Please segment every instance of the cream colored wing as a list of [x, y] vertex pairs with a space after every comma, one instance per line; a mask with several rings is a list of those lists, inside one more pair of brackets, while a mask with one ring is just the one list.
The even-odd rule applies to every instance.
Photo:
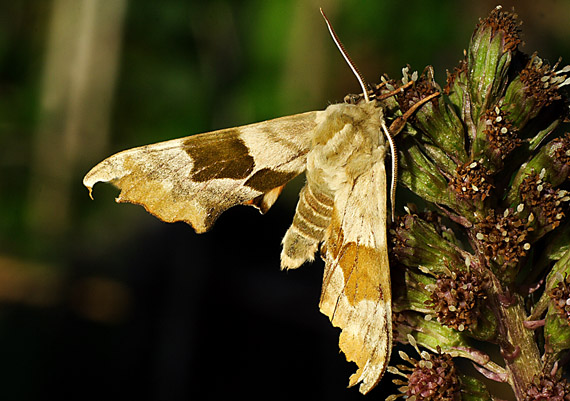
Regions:
[[308, 112], [235, 128], [231, 128], [135, 148], [118, 153], [104, 160], [87, 173], [82, 183], [90, 190], [98, 182], [110, 182], [121, 190], [116, 202], [128, 202], [142, 205], [152, 214], [167, 222], [183, 221], [192, 225], [197, 232], [207, 231], [222, 212], [236, 204], [247, 204], [259, 207], [263, 213], [270, 208], [279, 195], [283, 186], [305, 169], [306, 157], [311, 145], [311, 133], [315, 126], [316, 112]]
[[336, 192], [331, 223], [327, 230], [322, 253], [326, 263], [320, 304], [321, 311], [330, 318], [333, 325], [342, 328], [339, 345], [348, 360], [357, 363], [358, 371], [350, 377], [350, 386], [360, 383], [359, 391], [365, 394], [379, 382], [386, 368], [390, 357], [392, 345], [392, 323], [390, 278], [386, 234], [386, 175], [383, 161], [378, 161], [366, 172], [358, 177], [351, 186], [348, 182]]

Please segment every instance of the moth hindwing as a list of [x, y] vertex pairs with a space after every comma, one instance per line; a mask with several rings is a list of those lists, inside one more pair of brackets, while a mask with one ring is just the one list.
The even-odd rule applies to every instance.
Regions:
[[339, 345], [348, 360], [357, 363], [358, 371], [350, 377], [350, 385], [360, 384], [360, 391], [365, 394], [377, 384], [385, 371], [392, 348], [391, 295], [386, 236], [387, 193], [384, 160], [387, 147], [382, 133], [383, 111], [381, 103], [374, 100], [355, 104], [335, 104], [322, 111], [304, 113], [250, 125], [207, 133], [136, 148], [117, 153], [98, 164], [84, 178], [84, 185], [90, 190], [98, 182], [110, 182], [121, 190], [117, 201], [139, 204], [152, 214], [167, 222], [186, 221], [198, 232], [207, 231], [223, 211], [237, 204], [254, 205], [264, 212], [271, 207], [288, 181], [306, 170], [306, 183], [301, 192], [293, 222], [283, 240], [281, 267], [285, 269], [296, 268], [307, 261], [312, 261], [321, 243], [321, 255], [325, 262], [320, 308], [341, 331]]

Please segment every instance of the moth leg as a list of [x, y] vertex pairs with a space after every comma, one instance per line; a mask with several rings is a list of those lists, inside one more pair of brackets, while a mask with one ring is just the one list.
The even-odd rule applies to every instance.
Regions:
[[389, 92], [383, 94], [377, 97], [378, 100], [383, 100], [393, 96], [404, 91], [404, 90], [412, 85], [413, 85], [414, 81], [409, 81], [409, 82]]
[[434, 92], [434, 93], [422, 99], [413, 105], [401, 116], [400, 116], [393, 121], [390, 126], [389, 131], [393, 137], [394, 137], [401, 132], [407, 121], [417, 109], [418, 109], [424, 104], [436, 97], [440, 95], [440, 92]]

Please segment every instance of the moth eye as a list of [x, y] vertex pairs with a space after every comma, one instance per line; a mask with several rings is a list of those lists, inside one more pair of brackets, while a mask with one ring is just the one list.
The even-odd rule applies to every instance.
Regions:
[[349, 94], [344, 97], [344, 102], [348, 104], [352, 104], [355, 105], [359, 103], [362, 99], [364, 97], [360, 94]]

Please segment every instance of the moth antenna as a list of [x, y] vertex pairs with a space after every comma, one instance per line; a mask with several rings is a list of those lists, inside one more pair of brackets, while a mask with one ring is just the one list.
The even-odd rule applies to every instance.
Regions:
[[390, 146], [390, 150], [392, 155], [392, 171], [390, 191], [391, 213], [391, 221], [394, 222], [395, 216], [395, 205], [396, 187], [396, 183], [398, 171], [398, 158], [395, 143], [388, 129], [382, 120], [381, 124], [383, 131], [388, 140]]
[[334, 30], [330, 22], [326, 16], [322, 8], [319, 9], [326, 23], [332, 38], [341, 53], [351, 69], [355, 75], [362, 89], [365, 100], [368, 102], [370, 101], [365, 81], [360, 72], [348, 54]]
[[[383, 120], [381, 126], [389, 142], [392, 156], [392, 164], [391, 197], [391, 202], [392, 222], [394, 222], [395, 200], [397, 175], [398, 171], [398, 159], [396, 147], [393, 138], [396, 135], [402, 130], [406, 122], [416, 110], [420, 108], [424, 104], [428, 102], [432, 99], [440, 95], [439, 91], [434, 93], [416, 103], [406, 112], [395, 120], [388, 129]], [[394, 91], [390, 94], [394, 94], [398, 91]], [[407, 83], [404, 87], [408, 85]]]

